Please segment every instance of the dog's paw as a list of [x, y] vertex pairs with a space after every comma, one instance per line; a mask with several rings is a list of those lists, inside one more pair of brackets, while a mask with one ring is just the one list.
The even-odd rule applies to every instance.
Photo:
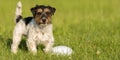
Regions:
[[11, 52], [15, 54], [17, 54], [17, 50], [13, 49], [11, 49]]
[[45, 48], [43, 49], [44, 53], [49, 54], [47, 53], [51, 53], [51, 49], [47, 49]]

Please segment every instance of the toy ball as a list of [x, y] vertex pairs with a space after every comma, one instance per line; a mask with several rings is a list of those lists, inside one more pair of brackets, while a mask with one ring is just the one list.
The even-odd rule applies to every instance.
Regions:
[[62, 55], [71, 55], [73, 51], [72, 50], [70, 47], [64, 46], [57, 46], [52, 48], [52, 52], [53, 54]]

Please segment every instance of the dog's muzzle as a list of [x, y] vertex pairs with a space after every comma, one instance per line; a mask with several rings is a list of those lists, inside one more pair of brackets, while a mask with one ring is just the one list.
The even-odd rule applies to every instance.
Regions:
[[46, 14], [42, 14], [41, 19], [43, 23], [45, 23], [47, 19], [47, 15]]
[[44, 22], [45, 23], [47, 18], [46, 17], [42, 17], [42, 22]]

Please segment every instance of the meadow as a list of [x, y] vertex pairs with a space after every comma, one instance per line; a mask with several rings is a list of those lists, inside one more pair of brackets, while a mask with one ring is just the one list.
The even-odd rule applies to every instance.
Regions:
[[10, 50], [10, 46], [12, 42], [12, 35], [13, 29], [15, 25], [14, 18], [15, 14], [16, 4], [19, 0], [0, 0], [0, 60], [120, 60], [120, 5], [120, 0], [21, 0], [23, 7], [23, 17], [32, 16], [31, 11], [30, 13], [30, 8], [35, 6], [37, 4], [44, 5], [48, 5], [52, 6], [56, 8], [56, 11], [53, 17], [53, 30], [54, 34], [55, 42], [54, 46], [64, 45], [72, 48], [74, 52], [71, 56], [59, 56], [48, 54], [46, 54], [42, 51], [40, 45], [38, 48], [38, 52], [35, 56], [30, 53], [27, 49], [25, 41], [26, 38], [23, 37], [22, 41], [19, 47], [18, 53], [16, 55], [12, 54]]

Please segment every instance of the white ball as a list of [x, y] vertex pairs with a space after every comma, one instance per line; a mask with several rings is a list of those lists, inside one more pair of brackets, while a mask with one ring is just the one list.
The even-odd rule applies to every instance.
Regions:
[[52, 48], [52, 52], [53, 54], [62, 55], [71, 55], [72, 53], [72, 49], [70, 47], [64, 46], [57, 46]]

